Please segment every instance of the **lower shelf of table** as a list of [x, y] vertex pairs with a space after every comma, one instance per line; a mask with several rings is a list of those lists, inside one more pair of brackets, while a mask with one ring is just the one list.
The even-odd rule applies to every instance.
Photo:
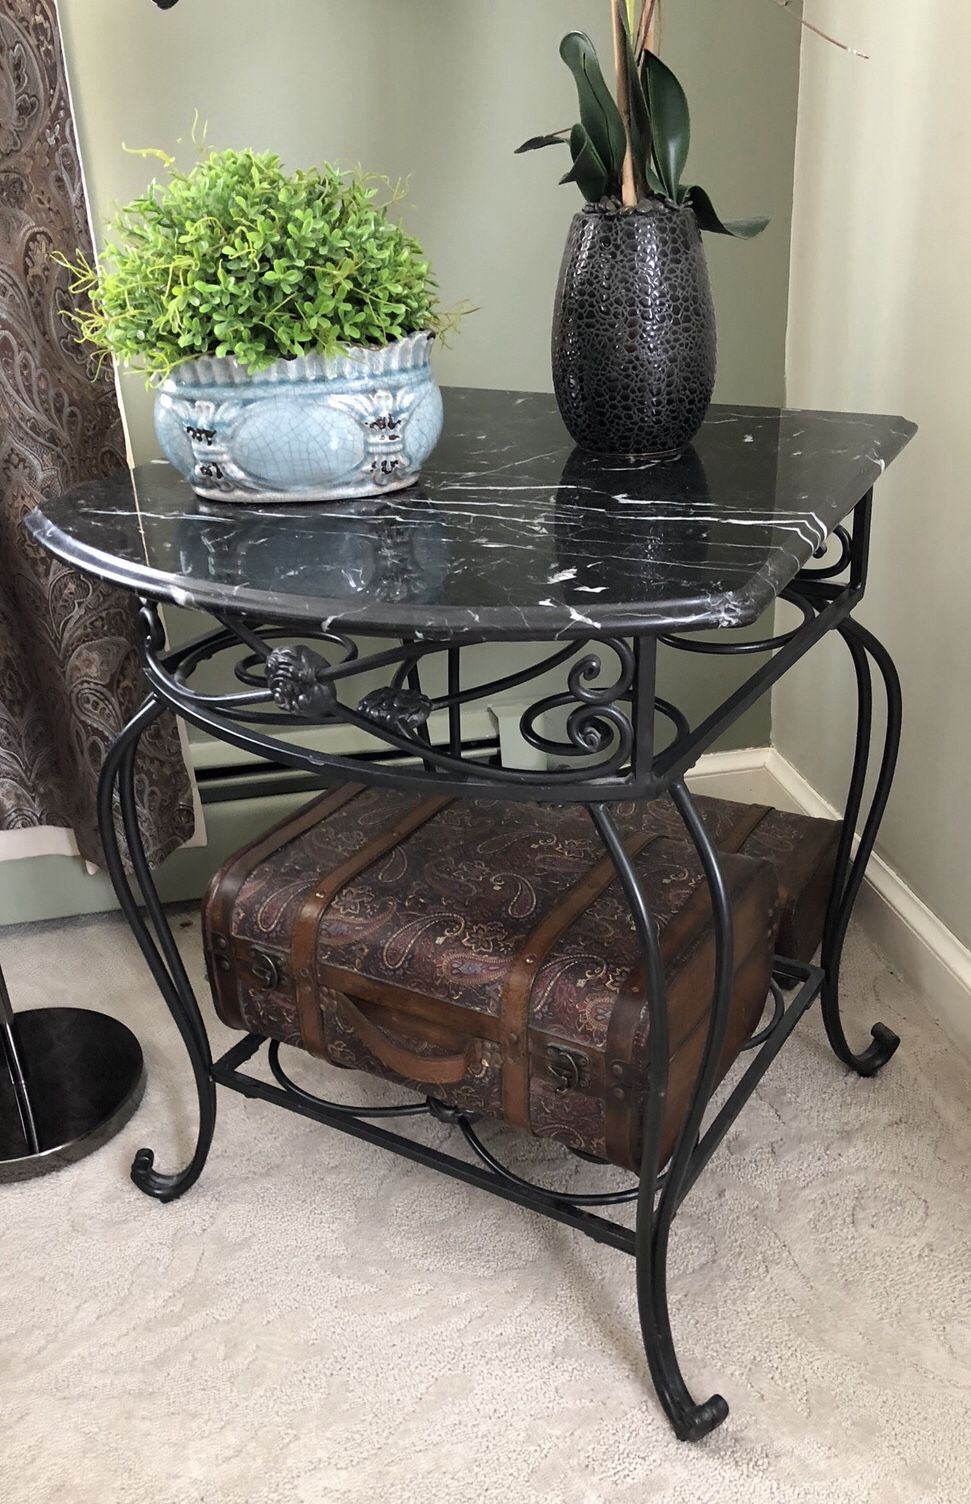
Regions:
[[[262, 1100], [369, 1143], [571, 1227], [600, 1242], [634, 1255], [635, 1231], [592, 1209], [636, 1201], [641, 1191], [637, 1182], [624, 1190], [582, 1194], [533, 1185], [504, 1167], [481, 1142], [470, 1117], [429, 1099], [387, 1107], [348, 1107], [319, 1098], [290, 1080], [279, 1061], [279, 1045], [256, 1035], [245, 1037], [211, 1066], [214, 1082], [248, 1097]], [[694, 1147], [680, 1199], [691, 1189], [792, 1032], [819, 994], [825, 977], [822, 969], [777, 957], [774, 969], [776, 1003], [772, 1019], [750, 1042], [751, 1059], [729, 1093], [713, 1113]], [[473, 1158], [463, 1159], [382, 1126], [380, 1120], [428, 1116], [454, 1125]], [[240, 1069], [266, 1045], [274, 1085]]]

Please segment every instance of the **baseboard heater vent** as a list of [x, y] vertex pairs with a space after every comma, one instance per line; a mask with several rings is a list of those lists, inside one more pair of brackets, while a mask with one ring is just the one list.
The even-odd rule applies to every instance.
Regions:
[[[314, 775], [273, 762], [252, 762], [196, 766], [196, 778], [203, 806], [257, 798], [270, 798], [320, 790], [332, 786], [335, 781], [334, 775]], [[347, 756], [348, 763], [420, 766], [421, 759], [410, 754], [383, 750], [356, 752]], [[462, 755], [467, 759], [495, 765], [499, 759], [499, 738], [495, 736], [465, 742]], [[432, 748], [443, 753], [449, 751], [447, 742], [432, 742]]]

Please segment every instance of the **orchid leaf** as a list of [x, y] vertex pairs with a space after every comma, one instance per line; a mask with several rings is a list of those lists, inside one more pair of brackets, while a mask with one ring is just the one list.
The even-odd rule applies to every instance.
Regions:
[[715, 210], [711, 200], [706, 191], [696, 185], [687, 191], [686, 200], [694, 211], [700, 227], [704, 231], [746, 239], [754, 238], [763, 232], [769, 223], [767, 217], [755, 217], [743, 220], [731, 221], [722, 221]]
[[690, 111], [684, 91], [675, 74], [652, 52], [645, 52], [643, 64], [644, 88], [649, 107], [653, 136], [653, 155], [665, 193], [671, 201], [678, 202], [680, 185], [687, 161], [690, 144]]
[[609, 194], [609, 178], [607, 169], [583, 125], [577, 124], [571, 133], [570, 146], [573, 157], [573, 168], [560, 180], [561, 184], [576, 183], [589, 203], [598, 203]]
[[557, 132], [531, 138], [515, 149], [515, 154], [521, 154], [545, 148], [554, 145], [568, 145], [570, 134], [570, 127]]
[[620, 112], [604, 80], [594, 44], [586, 34], [572, 31], [563, 38], [560, 48], [561, 56], [573, 74], [579, 97], [581, 122], [591, 145], [608, 173], [608, 189], [619, 185], [627, 148], [627, 138]]

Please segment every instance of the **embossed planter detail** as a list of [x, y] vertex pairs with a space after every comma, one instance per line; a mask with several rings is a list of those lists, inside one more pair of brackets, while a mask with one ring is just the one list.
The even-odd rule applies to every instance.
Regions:
[[592, 204], [573, 217], [557, 291], [552, 350], [554, 385], [560, 412], [571, 435], [578, 444], [597, 453], [651, 456], [677, 454], [698, 432], [712, 399], [716, 363], [716, 323], [701, 233], [692, 210], [652, 199], [631, 210], [604, 209]]
[[323, 501], [375, 495], [412, 486], [440, 437], [443, 419], [442, 397], [429, 365], [433, 334], [420, 333], [379, 349], [352, 349], [332, 359], [314, 355], [279, 362], [253, 375], [231, 357], [197, 359], [178, 366], [159, 388], [155, 406], [155, 429], [164, 454], [200, 496], [212, 501], [256, 504]]

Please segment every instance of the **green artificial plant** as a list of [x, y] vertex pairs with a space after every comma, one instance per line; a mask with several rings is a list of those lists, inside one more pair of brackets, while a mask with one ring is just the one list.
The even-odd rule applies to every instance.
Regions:
[[329, 165], [287, 174], [277, 155], [225, 150], [208, 152], [187, 174], [176, 169], [173, 159], [157, 151], [168, 174], [119, 212], [100, 267], [59, 258], [75, 276], [72, 290], [83, 299], [82, 310], [72, 316], [82, 338], [101, 350], [161, 377], [183, 360], [204, 356], [232, 356], [254, 372], [277, 360], [315, 352], [329, 356], [353, 346], [377, 347], [424, 330], [439, 332], [452, 321], [438, 310], [435, 281], [420, 244], [391, 219], [379, 195], [383, 183]]

